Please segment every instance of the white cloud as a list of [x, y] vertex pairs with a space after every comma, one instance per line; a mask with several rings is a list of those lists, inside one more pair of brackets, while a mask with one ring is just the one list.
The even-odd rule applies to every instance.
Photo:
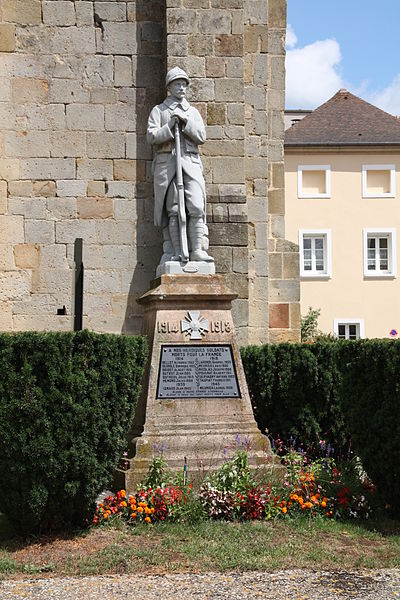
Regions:
[[339, 43], [334, 39], [328, 39], [317, 41], [302, 47], [297, 47], [298, 39], [292, 26], [288, 23], [286, 39], [286, 104], [287, 108], [313, 109], [319, 106], [330, 98], [341, 88], [346, 87], [354, 94], [363, 98], [374, 105], [394, 115], [400, 115], [400, 73], [396, 75], [388, 86], [382, 89], [371, 89], [371, 81], [364, 81], [357, 87], [343, 80], [340, 70], [342, 57]]
[[294, 47], [297, 43], [297, 37], [292, 26], [288, 23], [286, 34], [286, 48], [289, 49]]
[[288, 30], [287, 44], [288, 48], [286, 56], [286, 105], [290, 108], [315, 108], [327, 100], [344, 85], [339, 69], [341, 61], [341, 53], [339, 43], [334, 39], [329, 39], [318, 41], [300, 48], [296, 48], [297, 39], [293, 28], [289, 25]]
[[400, 115], [400, 74], [398, 74], [386, 88], [372, 92], [366, 95], [366, 99], [373, 104], [386, 111], [394, 115]]

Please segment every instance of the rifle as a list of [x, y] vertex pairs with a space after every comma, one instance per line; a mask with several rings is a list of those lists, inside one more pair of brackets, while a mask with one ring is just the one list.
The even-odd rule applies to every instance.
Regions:
[[186, 228], [186, 216], [184, 192], [183, 175], [181, 157], [181, 150], [179, 126], [178, 122], [175, 122], [175, 132], [174, 130], [175, 138], [176, 162], [176, 174], [178, 193], [178, 216], [181, 252], [181, 258], [183, 262], [187, 262], [189, 258], [188, 244]]

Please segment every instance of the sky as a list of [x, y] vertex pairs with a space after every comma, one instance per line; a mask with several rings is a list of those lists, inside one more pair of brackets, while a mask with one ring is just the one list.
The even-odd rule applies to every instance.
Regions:
[[331, 97], [341, 88], [345, 88], [354, 94], [392, 114], [400, 115], [400, 0], [288, 0], [288, 24], [286, 44], [286, 107], [292, 109], [313, 109], [320, 105]]

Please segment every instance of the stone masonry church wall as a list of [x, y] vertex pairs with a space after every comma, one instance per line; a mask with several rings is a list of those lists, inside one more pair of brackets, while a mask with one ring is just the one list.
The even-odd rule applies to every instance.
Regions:
[[[165, 98], [164, 79], [167, 68], [179, 65], [192, 77], [189, 100], [199, 108], [207, 125], [208, 139], [202, 150], [208, 198], [207, 209], [211, 249], [218, 272], [226, 275], [228, 285], [240, 296], [234, 304], [234, 316], [241, 344], [299, 338], [298, 248], [284, 241], [283, 143], [285, 0], [138, 0], [134, 1], [0, 0], [0, 330], [71, 330], [73, 319], [74, 241], [82, 237], [84, 244], [84, 326], [97, 331], [140, 333], [142, 317], [136, 299], [147, 290], [161, 255], [161, 235], [153, 225], [153, 201], [151, 171], [151, 150], [144, 141], [147, 118], [151, 107]], [[56, 313], [65, 306], [66, 316]]]

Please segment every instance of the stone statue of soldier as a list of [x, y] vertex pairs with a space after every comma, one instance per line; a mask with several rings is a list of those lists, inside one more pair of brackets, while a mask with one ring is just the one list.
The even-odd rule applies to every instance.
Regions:
[[175, 261], [181, 265], [189, 261], [211, 263], [214, 269], [213, 259], [207, 252], [208, 244], [205, 207], [206, 197], [202, 165], [199, 153], [199, 145], [204, 143], [206, 139], [205, 127], [201, 116], [197, 109], [191, 106], [186, 99], [186, 91], [189, 84], [189, 77], [181, 68], [175, 67], [166, 74], [166, 86], [170, 94], [163, 102], [153, 108], [148, 119], [147, 140], [154, 148], [153, 168], [155, 205], [154, 210], [154, 225], [163, 227], [163, 254], [160, 265], [164, 265], [169, 261]]

